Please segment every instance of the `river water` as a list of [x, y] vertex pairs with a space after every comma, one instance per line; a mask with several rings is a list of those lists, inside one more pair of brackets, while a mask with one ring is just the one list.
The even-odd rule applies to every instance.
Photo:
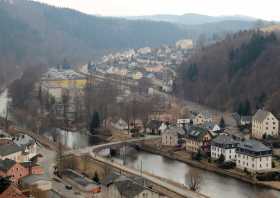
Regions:
[[[240, 181], [232, 178], [226, 177], [209, 172], [198, 169], [197, 170], [200, 174], [202, 178], [202, 182], [200, 192], [213, 198], [264, 198], [262, 197], [257, 197], [262, 193], [270, 193], [280, 198], [280, 192], [274, 190], [266, 189], [254, 186]], [[127, 166], [135, 168], [140, 170], [142, 165], [142, 170], [174, 181], [183, 184], [188, 185], [188, 173], [190, 169], [190, 166], [184, 163], [166, 158], [161, 156], [152, 154], [145, 152], [132, 152], [127, 155], [126, 161]], [[121, 163], [122, 161], [120, 157], [118, 157], [115, 159]]]

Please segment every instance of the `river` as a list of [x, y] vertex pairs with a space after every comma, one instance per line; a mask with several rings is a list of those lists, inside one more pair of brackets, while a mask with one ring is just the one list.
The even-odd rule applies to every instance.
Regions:
[[[258, 195], [263, 192], [266, 193], [270, 193], [280, 198], [280, 192], [274, 190], [266, 189], [254, 186], [232, 178], [219, 175], [204, 170], [196, 169], [202, 177], [202, 182], [200, 192], [213, 198], [257, 198]], [[145, 152], [138, 152], [134, 151], [129, 153], [126, 158], [126, 162], [127, 166], [135, 168], [140, 169], [142, 162], [142, 170], [174, 181], [183, 184], [188, 185], [188, 173], [190, 169], [190, 166], [184, 163], [166, 158], [161, 156], [152, 154]], [[121, 163], [122, 161], [120, 157], [114, 158]]]

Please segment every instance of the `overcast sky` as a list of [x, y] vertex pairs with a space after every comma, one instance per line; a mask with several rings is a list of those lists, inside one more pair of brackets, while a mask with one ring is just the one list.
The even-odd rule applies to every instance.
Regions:
[[173, 14], [180, 15], [186, 13], [196, 13], [216, 16], [219, 15], [244, 15], [269, 20], [280, 20], [280, 0], [35, 0], [62, 7], [66, 7], [76, 9], [89, 14], [108, 16], [137, 16], [141, 15], [164, 14]]

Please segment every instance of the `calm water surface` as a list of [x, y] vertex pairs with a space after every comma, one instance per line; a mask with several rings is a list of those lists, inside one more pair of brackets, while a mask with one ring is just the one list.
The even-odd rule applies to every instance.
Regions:
[[[266, 192], [271, 193], [276, 196], [280, 198], [280, 192], [276, 191], [253, 186], [235, 179], [218, 175], [210, 172], [197, 169], [201, 173], [203, 182], [201, 186], [200, 192], [213, 198], [256, 198], [259, 193]], [[140, 169], [142, 160], [142, 167], [143, 171], [149, 172], [159, 176], [167, 178], [182, 184], [188, 185], [188, 173], [190, 169], [190, 166], [178, 161], [170, 160], [164, 157], [144, 152], [135, 152], [128, 154], [126, 160], [127, 166], [135, 168]], [[119, 156], [116, 160], [120, 162], [122, 161]]]

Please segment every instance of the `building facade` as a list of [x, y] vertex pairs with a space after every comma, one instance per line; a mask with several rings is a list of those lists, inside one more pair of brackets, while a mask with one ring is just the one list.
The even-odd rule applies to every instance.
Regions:
[[171, 128], [173, 129], [165, 129], [167, 130], [163, 133], [162, 133], [161, 137], [162, 141], [162, 145], [167, 146], [177, 146], [178, 144], [178, 134], [176, 128]]
[[199, 152], [197, 151], [210, 152], [210, 149], [212, 137], [210, 133], [205, 129], [197, 127], [193, 127], [188, 134], [186, 138], [186, 151], [194, 153], [195, 153]]
[[257, 139], [261, 139], [265, 136], [272, 136], [274, 137], [279, 135], [279, 122], [277, 118], [270, 112], [263, 110], [258, 110], [252, 119], [252, 137], [256, 138]]
[[193, 120], [193, 124], [196, 125], [201, 125], [205, 123], [206, 122], [212, 122], [212, 119], [210, 113], [206, 112], [202, 113], [200, 113], [195, 116]]
[[251, 172], [265, 171], [269, 171], [272, 167], [272, 149], [264, 145], [260, 142], [255, 140], [247, 140], [245, 141], [240, 143], [236, 150], [236, 162], [237, 168]]
[[221, 135], [212, 140], [211, 145], [211, 158], [214, 159], [219, 159], [222, 154], [224, 157], [224, 161], [226, 162], [233, 161], [233, 163], [236, 159], [236, 149], [239, 143], [239, 142], [235, 140], [230, 136], [225, 135]]

